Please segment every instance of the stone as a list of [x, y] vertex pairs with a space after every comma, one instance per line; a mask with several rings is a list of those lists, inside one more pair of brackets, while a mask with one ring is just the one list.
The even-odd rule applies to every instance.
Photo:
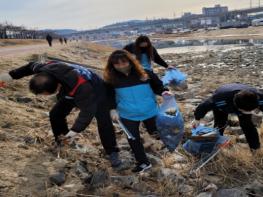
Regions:
[[237, 142], [242, 143], [247, 143], [246, 138], [244, 134], [240, 135], [239, 135], [237, 139]]
[[65, 170], [66, 166], [67, 168], [68, 161], [64, 159], [57, 159], [52, 162], [52, 163], [54, 167], [57, 171], [61, 171]]
[[215, 184], [211, 183], [205, 187], [204, 190], [204, 191], [208, 191], [212, 192], [213, 191], [217, 191], [218, 189], [218, 188]]
[[173, 169], [167, 168], [161, 168], [157, 173], [157, 175], [158, 179], [162, 181], [169, 180], [175, 183], [176, 184], [180, 185], [184, 183], [185, 181], [185, 180], [182, 176], [178, 175], [177, 171]]
[[192, 186], [184, 184], [180, 184], [182, 185], [179, 185], [178, 190], [179, 193], [184, 195], [191, 194], [194, 190]]
[[237, 188], [234, 188], [230, 189], [220, 189], [219, 192], [218, 190], [214, 196], [215, 197], [247, 197], [246, 192], [244, 190]]
[[18, 103], [28, 103], [32, 102], [32, 99], [27, 97], [17, 97], [16, 100]]
[[227, 131], [229, 131], [229, 133], [235, 135], [233, 134], [242, 135], [243, 133], [243, 132], [241, 128], [242, 127], [237, 126], [239, 127], [229, 127], [228, 126]]
[[49, 179], [51, 183], [56, 185], [58, 186], [62, 186], [60, 185], [64, 184], [66, 179], [65, 174], [64, 172], [60, 172], [50, 175]]
[[80, 161], [80, 160], [76, 162], [75, 167], [75, 171], [78, 176], [79, 176], [83, 183], [89, 183], [92, 176], [92, 175], [88, 170], [86, 166], [88, 164], [84, 161]]
[[4, 133], [0, 133], [0, 141], [6, 141], [8, 139], [6, 134]]
[[24, 144], [20, 144], [16, 147], [27, 150], [30, 148], [26, 145]]
[[152, 164], [153, 165], [159, 165], [164, 166], [164, 164], [162, 160], [158, 157], [154, 155], [147, 153], [147, 156], [150, 161]]
[[263, 196], [263, 184], [261, 183], [257, 180], [256, 180], [251, 184], [249, 184], [245, 186], [245, 188], [248, 194], [252, 196], [254, 195], [255, 196]]
[[1, 127], [5, 129], [7, 129], [12, 128], [13, 124], [14, 123], [10, 123], [8, 122], [6, 123], [2, 126]]
[[204, 119], [206, 122], [210, 122], [214, 120], [214, 116], [212, 111], [209, 112], [205, 115]]
[[134, 184], [139, 183], [139, 178], [135, 176], [111, 176], [110, 178], [113, 183], [120, 186], [120, 187], [125, 188], [133, 188]]
[[253, 113], [252, 117], [252, 121], [258, 128], [262, 123], [262, 115], [254, 115]]
[[25, 136], [23, 140], [25, 143], [25, 144], [30, 145], [34, 144], [35, 143], [35, 139], [29, 136]]
[[99, 170], [95, 172], [91, 175], [90, 182], [89, 182], [92, 187], [100, 187], [104, 186], [102, 187], [109, 185], [109, 181], [110, 179], [109, 174], [107, 170]]
[[171, 156], [173, 161], [176, 163], [187, 163], [187, 160], [183, 155], [179, 154], [176, 150]]
[[213, 197], [214, 193], [212, 192], [203, 192], [199, 194], [195, 197]]
[[205, 180], [210, 183], [214, 183], [217, 184], [222, 182], [222, 180], [223, 182], [222, 177], [214, 175], [208, 175], [204, 177], [204, 181]]

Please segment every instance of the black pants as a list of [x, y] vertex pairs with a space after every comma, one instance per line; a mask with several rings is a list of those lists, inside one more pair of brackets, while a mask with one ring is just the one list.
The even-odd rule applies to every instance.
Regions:
[[[121, 119], [122, 122], [125, 126], [131, 133], [135, 138], [135, 140], [128, 139], [128, 141], [138, 163], [140, 164], [144, 163], [148, 164], [149, 162], [146, 156], [142, 142], [140, 136], [139, 125], [140, 127], [140, 121], [134, 121], [122, 118]], [[157, 130], [156, 126], [155, 117], [153, 117], [151, 118], [143, 121], [143, 122], [147, 130], [147, 131], [150, 135], [155, 133]]]
[[[100, 102], [96, 105], [98, 105], [97, 110], [95, 117], [97, 121], [98, 130], [101, 142], [103, 146], [106, 153], [107, 154], [109, 154], [113, 152], [117, 152], [118, 150], [116, 142], [116, 138], [113, 125], [110, 117], [109, 110], [105, 101], [104, 102]], [[70, 113], [75, 106], [73, 100], [62, 98], [61, 98], [52, 109], [50, 112], [50, 120], [53, 133], [55, 137], [56, 140], [60, 134], [67, 134], [68, 130], [69, 131], [67, 122], [66, 118]]]
[[[238, 116], [240, 125], [246, 137], [248, 143], [251, 149], [256, 149], [260, 148], [260, 145], [259, 136], [256, 128], [252, 121], [252, 116], [250, 115], [243, 114]], [[222, 112], [224, 111], [215, 110], [213, 111], [214, 115], [214, 127], [220, 128], [219, 129], [219, 131], [222, 136], [227, 125], [228, 119], [228, 113]]]
[[52, 41], [51, 40], [47, 40], [48, 43], [51, 48], [52, 45]]

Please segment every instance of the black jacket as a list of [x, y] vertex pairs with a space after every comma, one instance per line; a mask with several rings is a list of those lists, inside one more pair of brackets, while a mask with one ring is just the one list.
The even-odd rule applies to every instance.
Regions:
[[80, 109], [80, 112], [71, 129], [76, 132], [80, 132], [84, 130], [89, 124], [94, 116], [96, 112], [97, 104], [101, 99], [105, 97], [105, 91], [101, 91], [104, 87], [102, 80], [95, 74], [91, 72], [92, 78], [83, 84], [78, 87], [76, 91], [74, 96], [69, 96], [69, 93], [73, 90], [77, 83], [80, 75], [74, 68], [66, 64], [59, 62], [55, 62], [47, 64], [43, 64], [33, 62], [9, 72], [10, 76], [14, 79], [20, 79], [20, 78], [36, 74], [36, 73], [45, 72], [51, 75], [57, 79], [62, 86], [58, 95], [58, 99], [72, 99], [76, 107]]
[[[153, 61], [159, 65], [160, 65], [166, 68], [168, 67], [168, 64], [161, 58], [156, 49], [156, 48], [153, 47]], [[135, 54], [135, 43], [132, 43], [127, 45], [122, 49], [124, 49], [133, 54]]]
[[235, 94], [236, 94], [240, 91], [244, 90], [248, 90], [254, 92], [258, 95], [259, 107], [262, 112], [263, 110], [263, 93], [252, 87], [244, 84], [234, 83], [232, 84], [227, 84], [220, 87], [215, 91], [213, 95], [198, 106], [195, 111], [194, 114], [196, 120], [199, 120], [205, 116], [207, 112], [211, 111], [212, 110], [217, 109], [226, 113], [234, 113], [238, 115], [242, 113], [236, 108], [236, 107], [233, 101]]

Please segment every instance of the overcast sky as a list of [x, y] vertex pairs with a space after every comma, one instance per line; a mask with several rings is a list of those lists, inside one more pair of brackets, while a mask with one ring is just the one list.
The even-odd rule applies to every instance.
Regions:
[[[40, 29], [51, 28], [71, 28], [80, 30], [91, 29], [118, 22], [134, 19], [141, 19], [164, 18], [180, 17], [185, 12], [201, 13], [202, 7], [214, 6], [216, 4], [220, 4], [223, 6], [229, 6], [229, 10], [250, 7], [250, 0], [0, 0], [0, 23], [7, 21], [12, 23], [15, 25], [23, 25], [29, 28], [36, 28]], [[253, 0], [253, 6], [258, 6], [259, 0]]]

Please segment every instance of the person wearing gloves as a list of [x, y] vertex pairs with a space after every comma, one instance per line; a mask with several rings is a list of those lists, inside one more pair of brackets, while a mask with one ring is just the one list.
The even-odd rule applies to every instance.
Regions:
[[[118, 157], [118, 151], [115, 134], [109, 112], [109, 107], [106, 100], [106, 89], [103, 80], [97, 75], [86, 68], [79, 66], [75, 66], [70, 64], [66, 64], [61, 62], [52, 61], [45, 63], [31, 62], [19, 68], [12, 70], [8, 73], [0, 74], [0, 82], [7, 82], [15, 79], [19, 79], [27, 76], [34, 75], [29, 82], [29, 87], [32, 92], [37, 95], [50, 95], [58, 92], [57, 97], [57, 102], [51, 110], [49, 116], [52, 129], [56, 142], [59, 143], [63, 140], [67, 140], [72, 142], [90, 123], [94, 116], [97, 121], [99, 135], [105, 151], [109, 156], [112, 166], [118, 166], [121, 162]], [[80, 111], [76, 120], [72, 127], [69, 130], [66, 118], [72, 110], [76, 106]]]
[[245, 135], [250, 148], [252, 152], [260, 148], [260, 143], [259, 136], [257, 130], [252, 121], [252, 115], [255, 110], [259, 109], [263, 112], [263, 93], [256, 89], [250, 86], [243, 84], [235, 83], [224, 85], [218, 88], [211, 97], [206, 100], [197, 107], [194, 113], [195, 119], [193, 122], [193, 127], [197, 127], [200, 123], [200, 121], [209, 111], [213, 110], [214, 118], [214, 127], [218, 128], [222, 136], [227, 125], [228, 119], [228, 114], [235, 114], [238, 116], [240, 125]]
[[146, 36], [142, 35], [138, 37], [134, 43], [131, 43], [125, 46], [123, 49], [126, 50], [136, 56], [136, 59], [140, 62], [144, 69], [151, 71], [153, 70], [152, 65], [152, 61], [159, 65], [164, 67], [167, 68], [173, 68], [173, 66], [169, 66], [160, 56], [157, 51], [155, 47], [153, 47], [151, 42], [149, 38]]
[[139, 127], [140, 123], [143, 122], [147, 130], [150, 135], [155, 135], [157, 131], [155, 120], [156, 116], [158, 113], [158, 107], [155, 95], [170, 94], [167, 89], [165, 89], [162, 83], [156, 75], [149, 71], [145, 71], [136, 59], [131, 56], [131, 54], [124, 50], [117, 50], [111, 54], [104, 70], [104, 79], [108, 87], [108, 97], [111, 104], [111, 116], [114, 121], [120, 120], [123, 124], [133, 136], [136, 140], [128, 139], [131, 148], [135, 156], [137, 163], [136, 167], [131, 171], [136, 172], [142, 172], [152, 167], [146, 155], [141, 141]]

